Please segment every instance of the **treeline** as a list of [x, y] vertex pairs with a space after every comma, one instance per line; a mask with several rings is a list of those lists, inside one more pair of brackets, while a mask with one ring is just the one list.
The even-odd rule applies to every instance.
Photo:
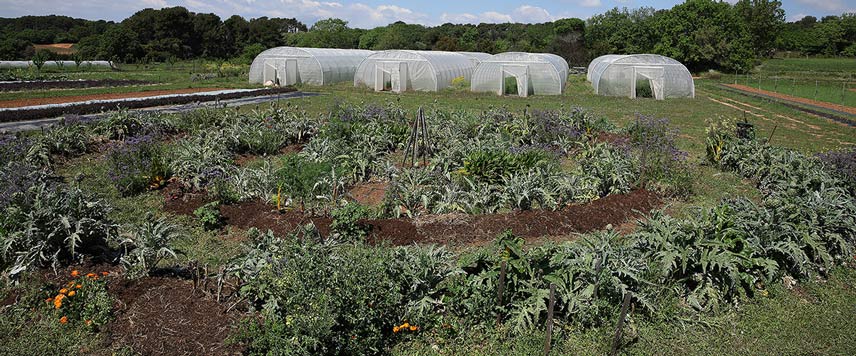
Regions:
[[198, 58], [250, 60], [263, 49], [283, 45], [336, 48], [446, 50], [496, 53], [508, 51], [549, 52], [562, 56], [573, 65], [582, 66], [601, 54], [658, 53], [675, 58], [695, 71], [711, 68], [733, 70], [750, 69], [758, 59], [770, 56], [777, 51], [794, 51], [810, 55], [856, 55], [856, 15], [827, 16], [820, 20], [809, 17], [788, 24], [779, 0], [739, 0], [733, 5], [717, 0], [688, 0], [669, 9], [657, 10], [652, 8], [624, 9], [615, 8], [584, 21], [579, 19], [565, 19], [539, 24], [445, 24], [433, 27], [398, 22], [368, 30], [351, 28], [341, 19], [320, 20], [309, 28], [295, 19], [269, 18], [265, 17], [248, 20], [236, 15], [224, 20], [213, 14], [198, 14], [181, 7], [142, 10], [120, 23], [82, 20], [59, 16], [23, 17], [16, 19], [0, 19], [0, 59], [28, 59], [33, 56], [31, 44], [77, 42], [78, 56], [127, 62], [146, 62]]

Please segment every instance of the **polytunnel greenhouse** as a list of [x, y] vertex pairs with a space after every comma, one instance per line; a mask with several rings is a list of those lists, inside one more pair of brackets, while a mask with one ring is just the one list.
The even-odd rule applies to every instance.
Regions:
[[471, 61], [473, 61], [476, 66], [481, 62], [488, 59], [492, 57], [493, 55], [487, 53], [479, 52], [470, 52], [458, 51], [457, 53], [470, 57]]
[[649, 95], [658, 100], [669, 98], [694, 97], [694, 84], [691, 74], [683, 64], [671, 58], [663, 56], [650, 54], [638, 54], [634, 55], [609, 55], [598, 57], [589, 64], [587, 78], [591, 82], [596, 94], [612, 96], [626, 96], [632, 98]]
[[353, 80], [356, 69], [363, 60], [374, 52], [367, 50], [284, 47], [275, 47], [262, 52], [254, 59], [249, 72], [250, 83], [265, 84], [291, 85], [301, 83], [316, 85], [323, 85], [349, 81]]
[[469, 81], [476, 65], [471, 57], [459, 53], [439, 51], [388, 50], [375, 53], [367, 57], [359, 66], [354, 77], [354, 86], [365, 85], [377, 91], [386, 91], [401, 92], [409, 90], [424, 91], [439, 91], [449, 86], [454, 78], [461, 77]]
[[471, 91], [476, 92], [493, 92], [500, 95], [507, 94], [515, 94], [522, 97], [530, 95], [562, 95], [567, 79], [569, 67], [566, 61], [562, 57], [552, 54], [540, 53], [507, 52], [495, 55], [481, 62], [474, 72], [471, 83]]

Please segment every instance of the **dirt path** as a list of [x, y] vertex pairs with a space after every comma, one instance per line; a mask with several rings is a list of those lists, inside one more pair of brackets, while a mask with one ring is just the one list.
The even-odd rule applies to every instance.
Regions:
[[764, 95], [771, 97], [790, 101], [803, 104], [815, 106], [847, 113], [852, 115], [856, 115], [856, 107], [847, 106], [809, 99], [787, 95], [783, 94], [759, 89], [739, 84], [722, 84], [728, 87], [747, 92]]
[[185, 94], [224, 90], [224, 88], [187, 88], [185, 89], [156, 90], [137, 92], [97, 94], [39, 98], [32, 98], [8, 100], [0, 101], [0, 108], [13, 108], [40, 105], [82, 102], [92, 100], [104, 100], [148, 97], [173, 94]]

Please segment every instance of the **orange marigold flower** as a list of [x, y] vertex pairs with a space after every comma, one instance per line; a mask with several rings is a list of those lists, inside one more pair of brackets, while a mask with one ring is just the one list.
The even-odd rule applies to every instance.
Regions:
[[78, 277], [80, 273], [78, 270], [74, 270], [71, 272], [71, 276], [76, 278], [77, 277]]
[[398, 333], [400, 330], [399, 326], [394, 326], [393, 328], [393, 332], [396, 333]]
[[51, 297], [47, 298], [46, 301], [47, 303], [51, 303], [53, 300], [53, 298]]
[[63, 288], [59, 290], [60, 294], [64, 294], [68, 293], [68, 289], [64, 288]]
[[82, 288], [82, 285], [81, 284], [78, 284], [74, 287], [78, 289]]
[[68, 319], [67, 316], [64, 316], [60, 318], [60, 323], [62, 324], [66, 324], [68, 323]]
[[94, 273], [89, 273], [85, 275], [87, 276], [85, 277], [92, 278], [96, 276]]
[[89, 326], [92, 324], [92, 320], [86, 320], [85, 323], [88, 327]]
[[400, 326], [402, 327], [400, 328], [405, 328], [405, 329], [410, 327], [410, 324], [407, 322], [406, 322]]
[[102, 271], [104, 272], [101, 272], [102, 276], [108, 276], [109, 274], [110, 273], [106, 271]]
[[66, 286], [69, 288], [73, 286], [75, 282], [73, 281], [69, 281], [71, 282], [68, 282]]
[[71, 297], [75, 295], [76, 293], [76, 292], [72, 290], [73, 291], [68, 292], [68, 296]]
[[62, 301], [65, 296], [61, 294], [57, 296], [56, 296], [53, 302], [55, 307], [55, 309], [59, 309], [62, 305]]
[[418, 326], [417, 326], [413, 325], [415, 326], [410, 326], [409, 329], [410, 331], [414, 331], [418, 330]]

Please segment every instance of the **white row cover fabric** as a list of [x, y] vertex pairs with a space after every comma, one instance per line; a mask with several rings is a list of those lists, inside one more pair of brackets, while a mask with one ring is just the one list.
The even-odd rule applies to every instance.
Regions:
[[[22, 68], [35, 67], [32, 61], [0, 61], [0, 68]], [[56, 67], [60, 66], [67, 67], [76, 67], [75, 61], [67, 60], [57, 61], [49, 60], [44, 62], [44, 67]], [[110, 62], [108, 61], [82, 61], [80, 65], [83, 67], [99, 66], [97, 67], [111, 67]]]
[[250, 67], [249, 76], [250, 83], [264, 84], [269, 82], [281, 85], [290, 85], [301, 83], [316, 85], [322, 85], [352, 81], [358, 64], [375, 51], [350, 49], [304, 48], [293, 47], [275, 47], [262, 52], [254, 60]]
[[454, 78], [462, 77], [469, 82], [476, 65], [470, 56], [454, 52], [436, 51], [394, 50], [388, 50], [375, 53], [367, 57], [359, 66], [354, 77], [354, 86], [364, 85], [379, 91], [390, 89], [396, 93], [409, 90], [426, 91], [439, 91], [449, 86]]
[[635, 55], [608, 55], [599, 57], [590, 63], [587, 77], [591, 82], [596, 94], [612, 96], [626, 96], [632, 98], [636, 97], [637, 81], [649, 81], [654, 98], [658, 100], [685, 97], [694, 98], [695, 90], [692, 75], [684, 65], [674, 59], [660, 55], [646, 54], [637, 54]]
[[471, 92], [494, 92], [501, 96], [505, 91], [505, 78], [511, 77], [516, 78], [517, 84], [518, 96], [524, 97], [530, 95], [561, 95], [564, 90], [568, 75], [569, 66], [563, 58], [554, 54], [540, 53], [507, 52], [495, 55], [488, 59], [482, 61], [476, 69], [471, 82]]

